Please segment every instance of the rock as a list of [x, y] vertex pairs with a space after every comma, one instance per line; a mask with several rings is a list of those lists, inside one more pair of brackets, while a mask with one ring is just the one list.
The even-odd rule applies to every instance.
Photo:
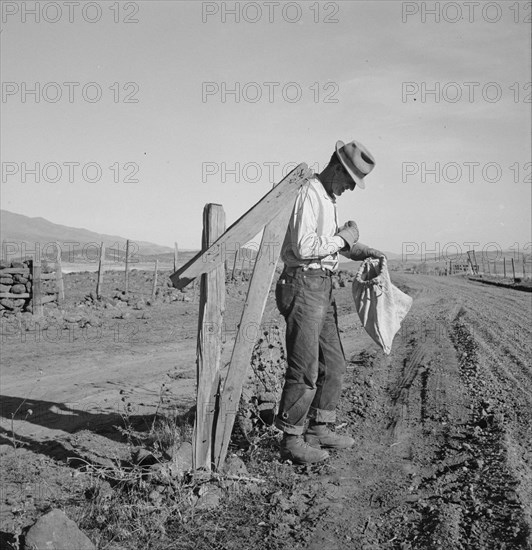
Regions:
[[2, 274], [4, 275], [0, 275], [0, 284], [5, 284], [9, 285], [13, 284], [13, 279], [11, 275], [7, 274]]
[[32, 288], [32, 282], [28, 281], [25, 285], [27, 292], [31, 292]]
[[215, 486], [213, 487], [208, 487], [204, 485], [203, 487], [206, 489], [201, 495], [196, 502], [196, 508], [204, 510], [210, 510], [214, 509], [218, 506], [223, 495], [223, 490], [220, 488]]
[[141, 310], [144, 309], [145, 305], [145, 301], [142, 299], [140, 299], [136, 301], [133, 306], [133, 309], [137, 310]]
[[88, 550], [95, 550], [95, 547], [88, 537], [78, 528], [75, 522], [71, 520], [60, 510], [56, 509], [49, 512], [37, 520], [35, 524], [26, 533], [24, 550], [61, 550], [65, 549]]
[[189, 442], [183, 442], [180, 446], [172, 455], [172, 461], [176, 466], [181, 473], [181, 475], [192, 468], [192, 444]]
[[26, 267], [28, 266], [21, 262], [20, 262], [15, 261], [11, 262], [11, 268], [14, 268], [21, 269], [28, 268]]
[[10, 267], [10, 262], [9, 262], [5, 260], [0, 260], [0, 269], [5, 269]]
[[248, 475], [248, 472], [244, 462], [236, 455], [230, 455], [226, 460], [221, 471], [227, 475], [236, 476], [243, 476]]
[[11, 290], [12, 286], [10, 285], [0, 284], [0, 292], [4, 293], [8, 293], [12, 291]]
[[13, 276], [13, 280], [18, 283], [24, 284], [28, 283], [29, 279], [26, 277], [20, 274], [14, 274]]
[[15, 301], [11, 299], [5, 298], [4, 299], [0, 299], [0, 304], [6, 308], [7, 309], [14, 309], [15, 307], [14, 303]]
[[15, 294], [22, 294], [26, 292], [26, 286], [22, 284], [16, 284], [11, 287], [11, 292]]

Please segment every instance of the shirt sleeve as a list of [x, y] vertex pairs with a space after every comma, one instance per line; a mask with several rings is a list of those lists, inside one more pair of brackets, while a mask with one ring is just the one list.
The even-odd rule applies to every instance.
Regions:
[[339, 236], [317, 235], [318, 215], [320, 206], [319, 199], [310, 185], [305, 185], [300, 191], [295, 202], [294, 211], [290, 221], [291, 225], [292, 249], [295, 255], [301, 260], [318, 259], [334, 254], [345, 246], [345, 241]]

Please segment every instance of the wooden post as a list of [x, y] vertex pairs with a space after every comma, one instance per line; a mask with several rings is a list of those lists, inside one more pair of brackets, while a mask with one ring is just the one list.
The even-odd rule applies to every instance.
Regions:
[[235, 275], [237, 262], [239, 254], [239, 249], [238, 247], [235, 251], [232, 273], [231, 278], [233, 280], [235, 280]]
[[59, 305], [63, 303], [65, 298], [64, 291], [64, 284], [62, 274], [61, 248], [59, 243], [56, 242], [57, 251], [55, 271], [56, 278], [57, 296], [57, 301]]
[[490, 261], [488, 256], [487, 258], [487, 264], [488, 270], [488, 274], [491, 275], [490, 265]]
[[129, 245], [130, 241], [128, 239], [126, 242], [126, 246], [125, 267], [125, 292], [127, 295], [129, 288]]
[[494, 262], [493, 273], [495, 276], [497, 275], [496, 262], [497, 261], [495, 258]]
[[97, 299], [100, 299], [102, 290], [103, 278], [104, 269], [105, 247], [104, 242], [101, 242], [99, 257], [99, 264], [98, 269], [97, 280], [96, 293]]
[[512, 266], [513, 278], [515, 283], [516, 276], [515, 273], [515, 268], [514, 259], [512, 256], [511, 260]]
[[470, 265], [473, 276], [475, 273], [474, 265], [470, 255], [470, 251], [467, 251], [467, 255], [468, 261]]
[[155, 262], [154, 271], [154, 275], [152, 291], [152, 299], [155, 299], [156, 293], [157, 284], [158, 274], [158, 261], [156, 258]]
[[246, 374], [248, 370], [253, 349], [257, 340], [250, 337], [250, 333], [260, 337], [259, 332], [262, 316], [274, 274], [281, 247], [292, 210], [293, 204], [286, 203], [281, 209], [277, 216], [266, 225], [251, 279], [226, 377], [221, 386], [220, 397], [219, 417], [216, 425], [215, 446], [214, 453], [216, 466], [218, 470], [223, 466], [227, 452]]
[[484, 274], [485, 274], [485, 270], [484, 257], [483, 253], [481, 253], [482, 272]]
[[523, 262], [523, 280], [525, 280], [526, 276], [526, 266], [525, 257], [523, 253], [522, 264]]
[[[213, 440], [215, 429], [217, 397], [219, 382], [219, 371], [222, 343], [222, 328], [223, 312], [225, 308], [225, 278], [224, 263], [220, 262], [214, 270], [201, 275], [200, 298], [198, 328], [197, 355], [197, 383], [196, 414], [193, 441], [193, 469], [204, 468], [210, 471], [212, 467], [213, 457]], [[225, 232], [225, 213], [221, 205], [213, 204], [206, 204], [203, 213], [203, 225], [202, 250], [206, 250]]]
[[452, 264], [452, 260], [449, 260], [449, 272], [451, 276], [453, 273]]
[[506, 276], [506, 260], [504, 256], [503, 258], [503, 277], [505, 280]]
[[174, 244], [174, 272], [177, 271], [178, 257], [178, 244], [176, 241]]
[[474, 251], [474, 248], [472, 252], [475, 265], [475, 271], [478, 276], [479, 271], [479, 267], [477, 263], [475, 249]]
[[33, 311], [33, 315], [42, 316], [43, 314], [43, 300], [41, 282], [41, 264], [35, 260], [32, 263], [32, 291]]

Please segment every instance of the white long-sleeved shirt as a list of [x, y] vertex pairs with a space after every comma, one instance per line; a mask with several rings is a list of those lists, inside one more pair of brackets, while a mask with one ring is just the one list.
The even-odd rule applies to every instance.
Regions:
[[335, 235], [338, 230], [337, 210], [335, 198], [329, 195], [316, 175], [314, 175], [299, 190], [295, 203], [281, 251], [281, 260], [289, 267], [321, 268], [336, 271], [338, 267], [338, 251], [345, 246], [345, 241], [340, 237]]

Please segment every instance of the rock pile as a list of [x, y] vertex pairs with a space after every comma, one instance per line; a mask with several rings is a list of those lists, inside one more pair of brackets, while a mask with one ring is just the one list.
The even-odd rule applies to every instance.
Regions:
[[24, 311], [31, 310], [31, 295], [32, 291], [31, 270], [31, 260], [20, 262], [7, 262], [0, 259], [0, 316], [7, 316]]

